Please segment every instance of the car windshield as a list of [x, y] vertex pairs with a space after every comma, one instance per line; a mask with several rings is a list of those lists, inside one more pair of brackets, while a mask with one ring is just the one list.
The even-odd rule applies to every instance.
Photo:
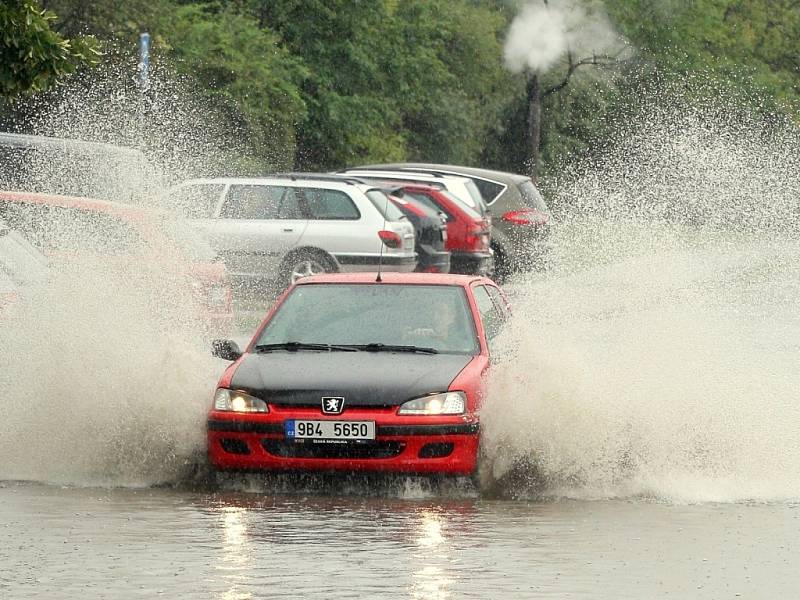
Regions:
[[475, 326], [464, 290], [459, 286], [435, 285], [405, 285], [377, 283], [373, 284], [309, 284], [297, 286], [285, 300], [260, 335], [256, 345], [281, 344], [292, 342], [358, 346], [374, 344], [431, 348], [441, 353], [458, 354], [477, 354], [479, 350]]

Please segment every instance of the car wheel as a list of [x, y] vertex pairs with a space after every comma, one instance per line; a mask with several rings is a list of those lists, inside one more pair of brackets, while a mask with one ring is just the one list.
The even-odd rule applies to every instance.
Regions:
[[505, 283], [509, 276], [510, 275], [508, 262], [504, 253], [499, 246], [492, 244], [492, 248], [494, 252], [494, 263], [492, 272], [488, 276], [499, 284]]
[[331, 259], [323, 254], [314, 252], [301, 252], [290, 256], [286, 259], [282, 270], [284, 281], [287, 285], [291, 285], [301, 278], [335, 271], [338, 269]]

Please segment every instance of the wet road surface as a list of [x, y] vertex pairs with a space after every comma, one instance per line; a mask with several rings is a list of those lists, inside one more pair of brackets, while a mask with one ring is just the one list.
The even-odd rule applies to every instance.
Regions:
[[800, 506], [791, 503], [673, 505], [645, 500], [593, 501], [560, 500], [534, 501], [482, 499], [473, 494], [445, 498], [412, 488], [380, 494], [253, 490], [237, 491], [78, 488], [7, 482], [0, 484], [0, 596], [6, 600], [30, 598], [203, 598], [226, 599], [273, 598], [648, 598], [790, 598], [800, 593]]

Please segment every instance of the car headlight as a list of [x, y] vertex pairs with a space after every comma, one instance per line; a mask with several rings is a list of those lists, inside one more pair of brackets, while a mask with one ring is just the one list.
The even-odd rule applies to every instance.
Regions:
[[265, 413], [269, 412], [268, 408], [265, 402], [244, 392], [235, 390], [231, 390], [224, 388], [220, 388], [216, 390], [214, 397], [214, 410], [250, 413]]
[[408, 401], [402, 404], [397, 414], [400, 415], [453, 415], [464, 414], [466, 407], [466, 393], [459, 391], [453, 391], [426, 396]]

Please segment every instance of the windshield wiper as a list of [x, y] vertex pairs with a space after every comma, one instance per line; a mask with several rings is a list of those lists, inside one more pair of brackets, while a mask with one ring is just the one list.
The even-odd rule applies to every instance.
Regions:
[[350, 346], [326, 344], [322, 343], [310, 343], [291, 341], [290, 342], [255, 345], [254, 350], [257, 352], [269, 352], [275, 350], [285, 350], [292, 351], [305, 350], [328, 351], [343, 351], [352, 352], [358, 350]]
[[371, 343], [367, 344], [353, 345], [352, 347], [356, 349], [372, 352], [379, 352], [383, 351], [388, 352], [414, 352], [430, 354], [435, 354], [440, 352], [436, 349], [431, 347], [423, 347], [411, 345], [394, 345], [379, 343]]

